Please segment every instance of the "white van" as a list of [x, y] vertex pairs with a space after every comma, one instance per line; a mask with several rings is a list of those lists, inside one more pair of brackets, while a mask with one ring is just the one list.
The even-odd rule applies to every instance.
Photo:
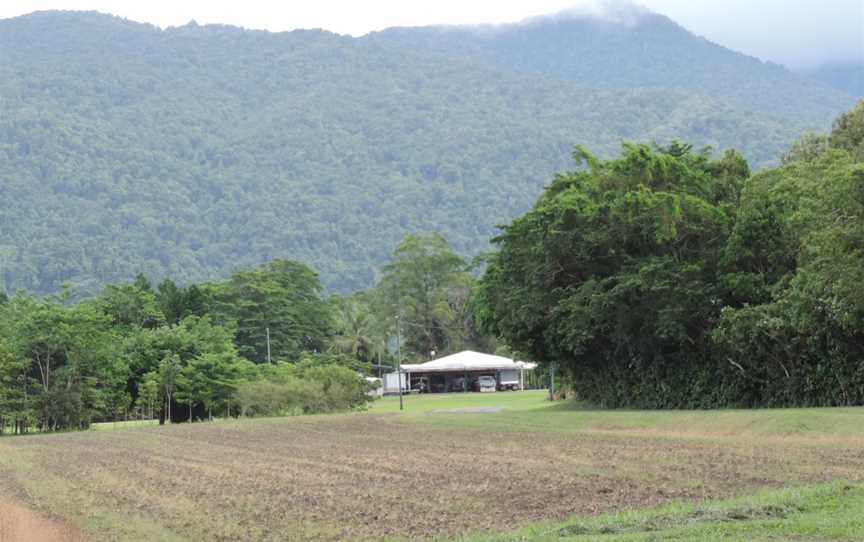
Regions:
[[475, 382], [474, 387], [476, 391], [483, 392], [495, 392], [497, 389], [497, 383], [495, 377], [487, 375], [478, 377], [478, 378]]

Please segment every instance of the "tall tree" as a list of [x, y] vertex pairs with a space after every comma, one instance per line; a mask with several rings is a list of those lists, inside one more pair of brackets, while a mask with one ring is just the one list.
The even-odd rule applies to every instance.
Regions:
[[267, 361], [268, 331], [272, 359], [296, 359], [303, 351], [322, 351], [327, 345], [332, 334], [332, 316], [329, 304], [321, 297], [321, 287], [316, 273], [302, 263], [286, 260], [275, 260], [254, 270], [235, 273], [229, 281], [215, 286], [215, 313], [223, 322], [231, 322], [236, 325], [236, 343], [242, 355], [258, 363]]
[[192, 285], [186, 288], [179, 288], [171, 279], [166, 279], [157, 286], [156, 299], [166, 321], [170, 324], [175, 324], [188, 316], [202, 316], [205, 311], [204, 295], [196, 285]]
[[[582, 396], [605, 404], [655, 406], [698, 406], [707, 398], [695, 383], [706, 376], [701, 364], [710, 359], [710, 331], [720, 315], [726, 293], [719, 275], [720, 260], [733, 222], [739, 190], [749, 170], [740, 155], [728, 154], [716, 162], [680, 143], [658, 148], [626, 144], [620, 160], [600, 161], [580, 147], [573, 156], [584, 169], [557, 176], [530, 212], [506, 226], [496, 241], [500, 247], [482, 280], [480, 315], [490, 330], [502, 336], [509, 345], [541, 361], [555, 362], [569, 374]], [[660, 393], [665, 385], [676, 392]]]
[[155, 294], [149, 284], [144, 277], [140, 275], [133, 284], [111, 284], [106, 286], [98, 298], [98, 305], [104, 312], [112, 318], [114, 325], [129, 328], [139, 327], [152, 329], [157, 327], [165, 321]]
[[160, 416], [160, 422], [165, 421], [171, 422], [173, 420], [172, 415], [172, 405], [175, 399], [174, 395], [176, 391], [182, 365], [179, 355], [175, 354], [169, 354], [160, 361], [156, 374], [158, 375], [158, 380], [164, 401], [163, 410], [165, 416]]
[[864, 371], [860, 361], [864, 355], [864, 297], [861, 286], [864, 276], [864, 167], [854, 145], [826, 150], [820, 156], [756, 175], [748, 182], [727, 254], [737, 302], [723, 309], [722, 318], [713, 334], [718, 348], [739, 383], [736, 392], [743, 404], [777, 405], [851, 405], [864, 403]]
[[334, 308], [334, 328], [335, 332], [330, 350], [351, 355], [364, 362], [370, 361], [375, 350], [374, 323], [373, 313], [361, 294], [356, 294], [351, 296], [341, 297], [335, 297], [330, 301]]
[[110, 328], [110, 318], [106, 316], [92, 302], [69, 306], [56, 299], [36, 300], [19, 294], [12, 301], [11, 313], [14, 317], [12, 345], [15, 354], [28, 362], [28, 374], [38, 383], [32, 393], [39, 410], [39, 420], [42, 430], [80, 427], [88, 425], [94, 415], [111, 412], [114, 406], [128, 401], [123, 392], [128, 370], [123, 361], [113, 354], [112, 350], [117, 341], [116, 335]]
[[457, 297], [465, 295], [463, 288], [470, 279], [465, 270], [466, 263], [450, 247], [446, 239], [439, 233], [407, 235], [397, 247], [389, 264], [384, 267], [382, 279], [377, 287], [379, 294], [378, 311], [395, 326], [397, 318], [403, 336], [405, 350], [422, 359], [431, 353], [449, 350], [453, 342], [448, 334], [447, 324], [450, 317], [451, 303], [458, 303]]
[[33, 415], [29, 404], [27, 390], [29, 385], [27, 371], [28, 365], [26, 360], [17, 356], [7, 344], [4, 339], [0, 336], [0, 436], [10, 426], [13, 432], [21, 432], [26, 428], [27, 422]]

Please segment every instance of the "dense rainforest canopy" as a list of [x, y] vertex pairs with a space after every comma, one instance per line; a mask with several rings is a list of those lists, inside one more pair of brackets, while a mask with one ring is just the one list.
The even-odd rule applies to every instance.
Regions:
[[844, 405], [864, 403], [864, 191], [864, 102], [837, 120], [830, 135], [805, 137], [784, 158], [785, 166], [751, 175], [741, 155], [729, 151], [716, 160], [681, 143], [665, 146], [625, 145], [621, 159], [602, 161], [580, 148], [574, 155], [581, 169], [557, 176], [531, 211], [507, 225], [496, 241], [500, 246], [481, 282], [479, 303], [484, 324], [510, 345], [532, 357], [560, 365], [581, 397], [602, 405], [660, 408], [789, 405]]
[[466, 348], [495, 349], [495, 338], [480, 335], [474, 324], [474, 278], [440, 233], [407, 236], [397, 247], [381, 281], [374, 287], [347, 297], [323, 297], [317, 273], [301, 263], [278, 259], [254, 269], [235, 272], [227, 281], [179, 286], [167, 278], [155, 287], [141, 274], [132, 282], [106, 285], [99, 295], [75, 302], [68, 292], [39, 298], [22, 291], [10, 297], [0, 295], [0, 432], [84, 428], [93, 422], [129, 418], [191, 421], [219, 416], [294, 414], [343, 410], [362, 406], [367, 400], [367, 382], [360, 377], [394, 369], [397, 350], [408, 361], [426, 361], [433, 351], [443, 355]]
[[660, 16], [643, 16], [625, 23], [581, 17], [545, 19], [490, 29], [396, 29], [356, 39], [316, 30], [274, 34], [229, 27], [188, 25], [164, 30], [94, 13], [48, 12], [0, 21], [0, 264], [0, 292], [58, 293], [67, 282], [77, 297], [99, 294], [104, 284], [128, 281], [141, 271], [156, 283], [167, 277], [182, 285], [218, 280], [281, 257], [299, 261], [319, 271], [326, 291], [351, 292], [374, 284], [392, 248], [408, 234], [439, 230], [463, 257], [485, 251], [495, 227], [526, 211], [552, 173], [566, 168], [570, 148], [580, 142], [604, 159], [618, 155], [621, 139], [666, 144], [675, 137], [719, 149], [736, 148], [756, 167], [772, 164], [806, 129], [825, 129], [832, 118], [852, 105], [853, 98], [770, 65], [709, 43]]

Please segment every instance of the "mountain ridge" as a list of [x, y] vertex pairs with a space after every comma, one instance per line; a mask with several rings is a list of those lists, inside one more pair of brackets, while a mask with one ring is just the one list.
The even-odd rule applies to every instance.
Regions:
[[125, 280], [142, 271], [156, 281], [167, 275], [182, 283], [221, 279], [232, 271], [278, 257], [296, 258], [316, 268], [330, 291], [347, 291], [369, 286], [399, 240], [407, 233], [440, 229], [464, 256], [486, 249], [495, 228], [528, 208], [555, 172], [571, 168], [570, 150], [578, 142], [607, 157], [617, 153], [622, 140], [691, 140], [697, 144], [740, 148], [755, 165], [772, 163], [801, 132], [829, 124], [829, 113], [819, 123], [744, 111], [716, 98], [683, 89], [590, 87], [571, 80], [503, 70], [468, 57], [448, 59], [374, 39], [354, 38], [319, 30], [272, 33], [219, 25], [189, 25], [165, 29], [100, 14], [53, 11], [0, 22], [0, 130], [0, 290], [27, 289], [45, 294], [68, 282], [82, 295], [96, 292], [106, 282]]
[[[708, 95], [755, 112], [771, 112], [774, 116], [796, 118], [805, 122], [813, 122], [851, 106], [855, 102], [852, 97], [821, 82], [804, 77], [778, 64], [728, 49], [692, 32], [665, 16], [645, 10], [630, 24], [618, 24], [596, 17], [560, 14], [495, 26], [486, 30], [475, 27], [443, 26], [393, 28], [371, 33], [361, 38], [448, 56], [466, 56], [484, 63], [522, 73], [530, 73], [576, 81], [585, 86], [625, 88], [645, 87], [670, 88], [670, 72], [645, 69], [637, 57], [641, 52], [650, 66], [657, 66], [656, 55], [684, 55], [673, 65], [691, 77], [677, 78], [680, 88]], [[735, 92], [736, 87], [751, 91], [753, 83], [746, 80], [755, 70], [765, 71], [766, 85], [790, 85], [816, 95], [806, 101], [807, 108], [790, 107], [790, 99], [781, 98], [770, 88], [763, 88], [763, 93]], [[602, 39], [614, 46], [620, 46], [623, 39], [633, 32], [641, 43], [628, 43], [628, 62], [612, 64], [606, 60], [612, 51], [600, 49], [601, 60], [579, 61], [588, 57], [584, 52]], [[712, 65], [702, 67], [690, 61], [696, 54], [711, 55]], [[732, 73], [728, 67], [744, 62], [749, 70], [739, 74]], [[567, 57], [566, 69], [561, 71], [559, 62], [562, 56]], [[661, 32], [666, 34], [664, 40], [655, 39]], [[526, 49], [526, 43], [540, 44]], [[732, 82], [722, 80], [734, 75]], [[821, 103], [827, 96], [831, 103]], [[718, 75], [718, 69], [726, 72]]]

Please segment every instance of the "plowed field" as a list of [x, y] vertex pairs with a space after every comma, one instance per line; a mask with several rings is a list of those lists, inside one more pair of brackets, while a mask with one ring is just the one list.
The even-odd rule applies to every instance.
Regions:
[[731, 429], [704, 421], [690, 424], [616, 423], [614, 416], [579, 419], [591, 414], [533, 409], [484, 413], [434, 412], [432, 403], [428, 411], [404, 415], [382, 412], [260, 420], [244, 420], [5, 439], [0, 441], [0, 477], [35, 507], [85, 526], [94, 539], [303, 540], [341, 540], [445, 537], [469, 533], [507, 531], [535, 521], [658, 505], [671, 501], [695, 501], [747, 494], [756, 490], [836, 480], [864, 481], [864, 435], [803, 432], [788, 434], [760, 431], [758, 425]]

